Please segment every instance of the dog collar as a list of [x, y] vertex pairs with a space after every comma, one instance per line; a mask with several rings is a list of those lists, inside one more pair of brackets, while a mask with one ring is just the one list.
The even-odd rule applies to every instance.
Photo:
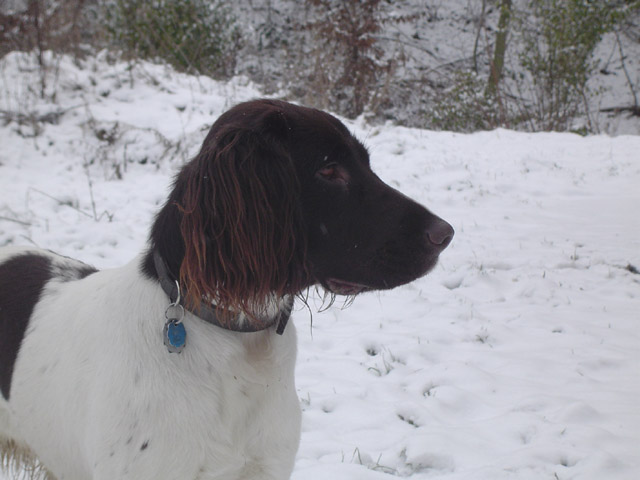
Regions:
[[[263, 322], [240, 322], [240, 314], [231, 322], [220, 323], [215, 305], [210, 306], [203, 303], [196, 309], [188, 311], [208, 323], [227, 330], [246, 333], [262, 331], [275, 326], [277, 334], [282, 335], [290, 317], [295, 297], [288, 295], [285, 300], [284, 304], [273, 318], [267, 319]], [[165, 343], [173, 344], [171, 336], [175, 336], [175, 342], [180, 350], [184, 346], [186, 334], [181, 317], [173, 318], [176, 314], [168, 314], [172, 306], [184, 310], [184, 294], [181, 294], [177, 281], [170, 276], [167, 265], [158, 251], [154, 250], [153, 255], [154, 263], [160, 285], [169, 298], [171, 303], [167, 310], [167, 322], [165, 326]], [[172, 332], [171, 325], [174, 327]]]

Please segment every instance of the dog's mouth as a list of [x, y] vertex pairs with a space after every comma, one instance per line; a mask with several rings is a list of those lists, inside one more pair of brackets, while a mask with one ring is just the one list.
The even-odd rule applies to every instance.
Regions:
[[361, 284], [333, 278], [325, 279], [325, 288], [331, 292], [340, 295], [356, 295], [363, 292], [368, 291], [373, 289], [368, 286]]

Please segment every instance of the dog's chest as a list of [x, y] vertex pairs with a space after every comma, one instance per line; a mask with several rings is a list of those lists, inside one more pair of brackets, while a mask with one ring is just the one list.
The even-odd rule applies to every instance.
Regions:
[[[176, 478], [195, 478], [210, 479], [242, 478], [246, 469], [288, 469], [297, 448], [299, 432], [299, 407], [293, 379], [293, 364], [295, 357], [295, 343], [291, 346], [267, 333], [243, 336], [241, 342], [237, 342], [234, 336], [226, 336], [232, 341], [216, 343], [217, 352], [205, 349], [206, 337], [198, 334], [197, 329], [191, 328], [192, 341], [182, 354], [169, 357], [178, 366], [182, 360], [186, 364], [171, 373], [177, 378], [170, 395], [165, 389], [166, 399], [157, 403], [157, 410], [146, 411], [143, 404], [136, 414], [144, 417], [139, 424], [149, 431], [148, 438], [139, 435], [136, 443], [140, 448], [148, 441], [148, 458], [142, 460], [137, 448], [122, 458], [123, 464], [130, 464], [132, 471], [142, 466], [141, 471], [147, 472], [156, 464], [162, 464], [167, 455], [174, 456], [176, 451], [186, 459], [184, 471], [175, 470]], [[194, 465], [198, 465], [198, 472], [189, 471]]]
[[[175, 470], [176, 478], [191, 478], [190, 469], [197, 464], [199, 473], [195, 478], [242, 478], [241, 472], [253, 465], [259, 465], [268, 458], [277, 459], [280, 454], [286, 457], [278, 460], [285, 465], [293, 459], [299, 435], [299, 407], [293, 379], [293, 369], [295, 358], [295, 343], [290, 342], [293, 331], [284, 339], [274, 337], [271, 332], [246, 335], [232, 335], [192, 324], [187, 326], [191, 340], [180, 355], [163, 352], [167, 370], [159, 370], [144, 388], [145, 402], [137, 402], [137, 408], [131, 411], [130, 424], [138, 423], [134, 449], [125, 449], [120, 460], [134, 471], [142, 466], [141, 471], [147, 472], [156, 464], [163, 464], [167, 455], [173, 456], [176, 451], [184, 458], [190, 458], [183, 471]], [[142, 447], [146, 442], [148, 458], [142, 459]], [[214, 343], [209, 336], [213, 333], [217, 336]], [[282, 446], [271, 453], [271, 448], [278, 445]], [[146, 406], [151, 402], [153, 406], [149, 411]], [[164, 383], [159, 392], [157, 385]]]

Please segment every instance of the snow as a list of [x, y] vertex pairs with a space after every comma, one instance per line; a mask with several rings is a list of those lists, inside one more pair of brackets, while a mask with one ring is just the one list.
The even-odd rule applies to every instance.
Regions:
[[[300, 339], [296, 379], [303, 412], [303, 432], [293, 480], [382, 480], [397, 477], [452, 480], [637, 479], [640, 472], [640, 277], [634, 269], [640, 267], [640, 156], [640, 136], [582, 136], [554, 133], [523, 133], [501, 130], [466, 135], [368, 124], [361, 120], [346, 123], [371, 150], [373, 168], [384, 180], [425, 205], [454, 225], [456, 237], [431, 275], [396, 290], [362, 295], [351, 306], [322, 309], [322, 294], [311, 294], [308, 308], [298, 304], [294, 317]], [[144, 247], [153, 215], [164, 201], [173, 175], [198, 147], [214, 119], [232, 104], [260, 96], [260, 91], [243, 77], [226, 84], [179, 74], [152, 64], [108, 63], [102, 56], [78, 66], [65, 56], [59, 60], [57, 80], [46, 87], [57, 92], [55, 102], [36, 97], [38, 72], [24, 55], [11, 54], [0, 60], [0, 111], [46, 112], [65, 110], [56, 124], [8, 121], [0, 127], [0, 244], [35, 244], [107, 269], [124, 264]]]

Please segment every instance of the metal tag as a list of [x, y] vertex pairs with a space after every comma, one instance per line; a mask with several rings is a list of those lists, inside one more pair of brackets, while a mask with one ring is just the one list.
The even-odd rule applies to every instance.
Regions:
[[183, 349], [186, 343], [186, 330], [182, 322], [177, 319], [169, 319], [165, 324], [163, 331], [164, 335], [164, 343], [170, 353], [180, 353]]

